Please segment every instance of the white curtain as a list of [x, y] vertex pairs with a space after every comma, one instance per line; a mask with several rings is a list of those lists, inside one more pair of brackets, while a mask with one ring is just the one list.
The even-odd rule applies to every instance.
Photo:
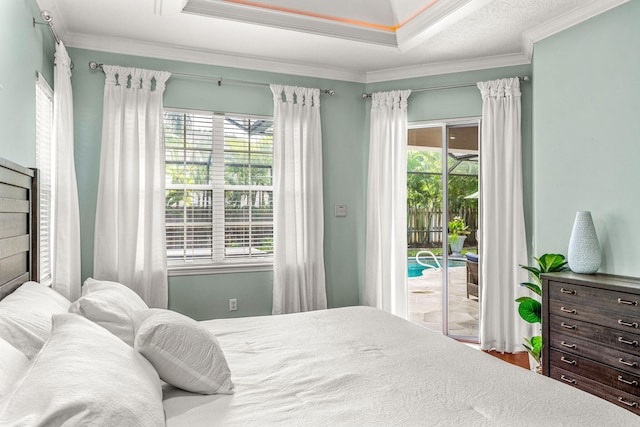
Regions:
[[323, 309], [327, 307], [325, 286], [324, 251], [323, 183], [322, 178], [322, 143], [319, 89], [271, 85], [274, 98], [273, 158], [274, 244], [273, 314], [278, 314]]
[[101, 157], [95, 228], [94, 255], [94, 275], [97, 279], [117, 281], [128, 286], [140, 295], [150, 307], [166, 308], [168, 297], [165, 233], [165, 188], [163, 122], [163, 94], [166, 82], [171, 73], [104, 65], [105, 79]]
[[403, 318], [407, 317], [407, 197], [407, 101], [411, 90], [373, 93], [371, 110], [367, 200], [366, 245], [366, 270], [364, 299], [366, 305], [379, 308]]
[[80, 231], [78, 196], [74, 157], [74, 142], [73, 101], [71, 81], [71, 60], [63, 43], [56, 44], [54, 79], [54, 114], [53, 118], [55, 157], [55, 200], [53, 220], [55, 233], [53, 254], [54, 253], [52, 274], [53, 288], [73, 302], [80, 296], [81, 278]]
[[482, 237], [480, 246], [482, 282], [480, 336], [482, 349], [511, 352], [523, 350], [522, 341], [529, 333], [525, 324], [519, 318], [515, 301], [520, 283], [526, 281], [528, 275], [519, 265], [527, 265], [527, 257], [523, 205], [521, 146], [521, 96], [518, 77], [478, 83], [483, 100], [481, 147], [481, 223]]

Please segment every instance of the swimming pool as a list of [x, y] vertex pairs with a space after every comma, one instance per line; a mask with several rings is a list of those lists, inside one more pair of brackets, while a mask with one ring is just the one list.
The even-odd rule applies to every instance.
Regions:
[[[414, 256], [408, 259], [408, 277], [416, 277], [421, 276], [423, 271], [426, 267], [417, 263]], [[449, 267], [460, 267], [465, 266], [466, 262], [464, 260], [456, 259], [449, 259], [448, 264]], [[421, 257], [421, 262], [429, 265], [437, 269], [437, 266], [432, 258], [428, 257]], [[442, 264], [442, 257], [437, 257], [438, 261]]]

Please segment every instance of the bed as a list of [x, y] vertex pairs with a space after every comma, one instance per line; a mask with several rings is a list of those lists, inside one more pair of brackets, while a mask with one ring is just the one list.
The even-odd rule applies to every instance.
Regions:
[[[330, 425], [399, 426], [512, 426], [516, 425], [555, 426], [640, 426], [640, 418], [629, 411], [564, 384], [501, 361], [472, 348], [371, 307], [349, 307], [287, 315], [215, 320], [197, 322], [175, 312], [145, 308], [125, 285], [88, 279], [84, 284], [82, 298], [72, 303], [51, 289], [33, 282], [37, 245], [31, 233], [26, 233], [31, 244], [12, 245], [11, 254], [5, 248], [0, 261], [17, 256], [25, 268], [4, 276], [0, 291], [7, 295], [0, 303], [0, 425], [202, 426], [319, 426]], [[19, 192], [5, 178], [8, 163], [0, 163], [0, 231], [8, 216], [25, 215], [25, 206], [31, 206], [33, 172], [10, 165], [10, 170], [26, 177]], [[28, 211], [22, 221], [22, 229], [32, 221]], [[8, 236], [0, 236], [4, 248]], [[27, 204], [2, 199], [25, 200]]]
[[38, 180], [36, 175], [37, 171], [19, 165], [4, 159], [0, 158], [0, 299], [12, 292], [19, 285], [38, 276], [38, 260], [37, 229], [38, 213], [37, 186]]

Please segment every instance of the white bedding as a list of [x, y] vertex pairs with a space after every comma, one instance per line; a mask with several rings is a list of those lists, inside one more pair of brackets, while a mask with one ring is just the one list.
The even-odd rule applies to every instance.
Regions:
[[501, 361], [493, 357], [376, 309], [364, 307], [351, 307], [299, 314], [235, 319], [224, 319], [201, 322], [216, 334], [227, 358], [236, 389], [234, 395], [196, 395], [167, 386], [163, 392], [167, 426], [264, 426], [277, 425], [300, 426], [558, 426], [639, 426], [640, 418], [624, 409], [564, 384]]

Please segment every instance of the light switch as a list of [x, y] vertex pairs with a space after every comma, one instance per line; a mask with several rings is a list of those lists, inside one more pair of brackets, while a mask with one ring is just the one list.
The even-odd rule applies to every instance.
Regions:
[[341, 204], [336, 204], [335, 207], [335, 216], [338, 217], [346, 217], [347, 215], [347, 205]]

